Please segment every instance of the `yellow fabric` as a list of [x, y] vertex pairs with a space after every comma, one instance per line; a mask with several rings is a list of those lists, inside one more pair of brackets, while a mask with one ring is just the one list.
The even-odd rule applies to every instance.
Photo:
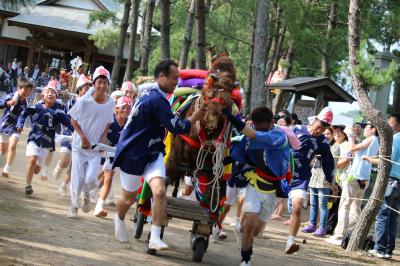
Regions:
[[[230, 176], [232, 172], [232, 164], [227, 164], [229, 165], [225, 165], [224, 168], [224, 176], [230, 175], [228, 176]], [[230, 155], [230, 151], [229, 148], [225, 148], [225, 157], [228, 157]]]
[[164, 141], [166, 154], [165, 153], [164, 160], [164, 164], [166, 164], [167, 160], [168, 160], [171, 149], [172, 139], [173, 141], [173, 134], [172, 136], [171, 132], [168, 132], [167, 136]]
[[272, 186], [273, 184], [267, 181], [262, 178], [253, 170], [245, 173], [244, 176], [249, 182], [258, 192], [266, 194], [271, 194], [276, 192], [276, 190], [268, 190], [270, 191], [261, 190], [258, 186], [258, 182], [259, 182], [270, 185]]
[[180, 96], [192, 94], [195, 94], [199, 92], [199, 90], [194, 88], [188, 87], [179, 87], [174, 90], [174, 95], [176, 96]]

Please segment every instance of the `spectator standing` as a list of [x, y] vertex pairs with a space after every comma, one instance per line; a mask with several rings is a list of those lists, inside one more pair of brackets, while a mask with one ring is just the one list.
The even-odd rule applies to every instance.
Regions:
[[[393, 139], [391, 160], [393, 161], [390, 175], [383, 203], [376, 217], [375, 230], [375, 244], [374, 249], [370, 250], [368, 253], [378, 258], [391, 259], [395, 246], [396, 237], [397, 233], [398, 213], [388, 208], [390, 207], [398, 211], [400, 208], [400, 133], [400, 114], [392, 114], [389, 118], [389, 122], [394, 134]], [[366, 156], [362, 158], [367, 161], [375, 164], [379, 163], [379, 159]]]
[[353, 198], [363, 198], [364, 193], [369, 183], [372, 166], [370, 162], [360, 159], [364, 156], [374, 156], [378, 154], [379, 145], [376, 128], [370, 123], [365, 124], [364, 134], [365, 138], [361, 143], [356, 144], [355, 136], [353, 134], [352, 128], [349, 129], [350, 149], [351, 152], [355, 152], [355, 157], [345, 179], [342, 183], [342, 192], [338, 214], [338, 223], [336, 227], [334, 236], [328, 239], [327, 242], [336, 245], [341, 245], [342, 239], [345, 233], [353, 228], [361, 213], [361, 201]]
[[[314, 233], [315, 236], [322, 237], [326, 235], [327, 228], [328, 214], [328, 203], [330, 192], [330, 188], [329, 184], [326, 180], [323, 170], [321, 166], [321, 161], [320, 157], [316, 157], [313, 163], [312, 174], [309, 185], [310, 191], [310, 222], [302, 231], [306, 233]], [[326, 137], [332, 147], [335, 142], [332, 128], [327, 128], [323, 134]], [[320, 225], [317, 231], [318, 207], [319, 209]]]

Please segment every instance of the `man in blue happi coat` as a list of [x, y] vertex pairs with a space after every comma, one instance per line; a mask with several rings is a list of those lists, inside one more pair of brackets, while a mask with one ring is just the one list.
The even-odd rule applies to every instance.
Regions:
[[141, 185], [141, 176], [149, 185], [153, 194], [151, 235], [149, 241], [149, 248], [157, 250], [167, 249], [168, 245], [163, 242], [160, 237], [162, 222], [166, 214], [166, 201], [165, 180], [166, 172], [163, 157], [165, 153], [165, 148], [163, 141], [166, 135], [165, 127], [174, 134], [184, 134], [189, 132], [192, 124], [202, 116], [203, 112], [199, 110], [187, 119], [181, 119], [178, 115], [174, 115], [171, 111], [169, 103], [165, 97], [168, 93], [173, 93], [179, 78], [178, 66], [174, 61], [166, 60], [159, 63], [155, 68], [154, 73], [155, 83], [145, 84], [139, 88], [139, 96], [131, 112], [118, 144], [113, 167], [120, 167], [121, 184], [123, 191], [122, 196], [117, 203], [117, 213], [115, 217], [115, 236], [121, 242], [128, 242], [128, 233], [124, 220], [126, 214], [130, 207], [135, 201], [138, 190]]

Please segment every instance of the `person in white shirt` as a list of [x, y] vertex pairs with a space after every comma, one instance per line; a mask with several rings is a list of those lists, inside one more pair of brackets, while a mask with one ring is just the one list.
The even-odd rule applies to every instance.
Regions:
[[98, 186], [97, 176], [100, 165], [101, 157], [97, 146], [101, 143], [105, 144], [107, 140], [107, 135], [110, 124], [113, 122], [114, 100], [106, 94], [108, 90], [110, 82], [110, 73], [102, 65], [94, 70], [93, 79], [94, 89], [92, 89], [81, 98], [77, 102], [68, 113], [71, 118], [71, 123], [74, 128], [72, 143], [71, 193], [71, 203], [69, 216], [72, 218], [77, 217], [79, 205], [79, 197], [82, 191], [84, 192], [82, 211], [86, 212], [90, 212], [90, 190]]

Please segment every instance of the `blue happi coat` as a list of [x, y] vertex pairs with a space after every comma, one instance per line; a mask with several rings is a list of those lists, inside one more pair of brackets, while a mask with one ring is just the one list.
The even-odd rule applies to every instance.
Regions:
[[59, 109], [53, 108], [45, 108], [43, 104], [38, 103], [38, 104], [29, 107], [19, 116], [17, 124], [17, 128], [23, 128], [26, 118], [30, 117], [32, 124], [32, 128], [29, 134], [28, 138], [28, 142], [32, 141], [39, 147], [49, 149], [53, 151], [55, 150], [55, 144], [54, 140], [56, 132], [56, 128], [61, 125], [68, 127], [72, 132], [73, 128], [70, 122], [70, 118], [66, 115], [64, 111]]
[[307, 190], [308, 186], [311, 176], [311, 163], [313, 159], [316, 155], [319, 155], [321, 160], [321, 165], [327, 181], [331, 183], [333, 179], [334, 161], [332, 154], [330, 150], [330, 145], [328, 140], [323, 135], [316, 137], [310, 134], [305, 126], [297, 126], [294, 128], [294, 132], [301, 142], [301, 146], [297, 149], [293, 151], [293, 155], [295, 168], [294, 173], [293, 179], [291, 183], [291, 189], [303, 189]]
[[[73, 107], [77, 100], [75, 97], [71, 99], [67, 101], [67, 102], [64, 106], [64, 112], [67, 114], [69, 110]], [[72, 129], [72, 131], [67, 127], [63, 126], [62, 130], [62, 134], [65, 135], [69, 136], [72, 135], [73, 131]], [[61, 142], [61, 147], [65, 147], [69, 149], [70, 150], [72, 150], [71, 143], [67, 141], [63, 142]]]
[[0, 100], [0, 109], [5, 109], [3, 115], [0, 120], [0, 133], [10, 135], [16, 132], [17, 121], [20, 114], [27, 108], [28, 104], [27, 100], [22, 100], [18, 99], [17, 103], [15, 106], [11, 107], [7, 106], [7, 102], [13, 99], [14, 95], [14, 93], [12, 93], [7, 95]]
[[165, 97], [165, 93], [160, 89], [158, 83], [152, 83], [141, 86], [139, 90], [139, 97], [133, 107], [125, 127], [122, 132], [120, 137], [115, 156], [114, 167], [119, 167], [123, 171], [130, 174], [137, 175], [143, 174], [146, 165], [156, 160], [160, 153], [165, 153], [165, 145], [162, 143], [166, 135], [166, 129], [175, 134], [184, 134], [190, 131], [191, 125], [189, 121], [181, 119], [178, 115], [174, 115], [171, 111], [169, 103]]
[[[275, 127], [268, 131], [257, 131], [255, 139], [251, 140], [247, 137], [241, 136], [236, 138], [237, 141], [232, 140], [231, 157], [235, 162], [233, 168], [238, 168], [239, 172], [238, 176], [232, 170], [232, 177], [237, 179], [235, 183], [238, 185], [243, 178], [242, 177], [245, 173], [245, 172], [253, 170], [257, 168], [269, 176], [274, 177], [280, 177], [285, 176], [289, 169], [290, 153], [290, 149], [286, 135], [281, 129]], [[274, 182], [274, 188], [278, 188], [279, 182]], [[243, 166], [244, 167], [240, 170], [239, 166]], [[266, 187], [265, 190], [272, 189]], [[227, 183], [233, 183], [231, 181]]]

